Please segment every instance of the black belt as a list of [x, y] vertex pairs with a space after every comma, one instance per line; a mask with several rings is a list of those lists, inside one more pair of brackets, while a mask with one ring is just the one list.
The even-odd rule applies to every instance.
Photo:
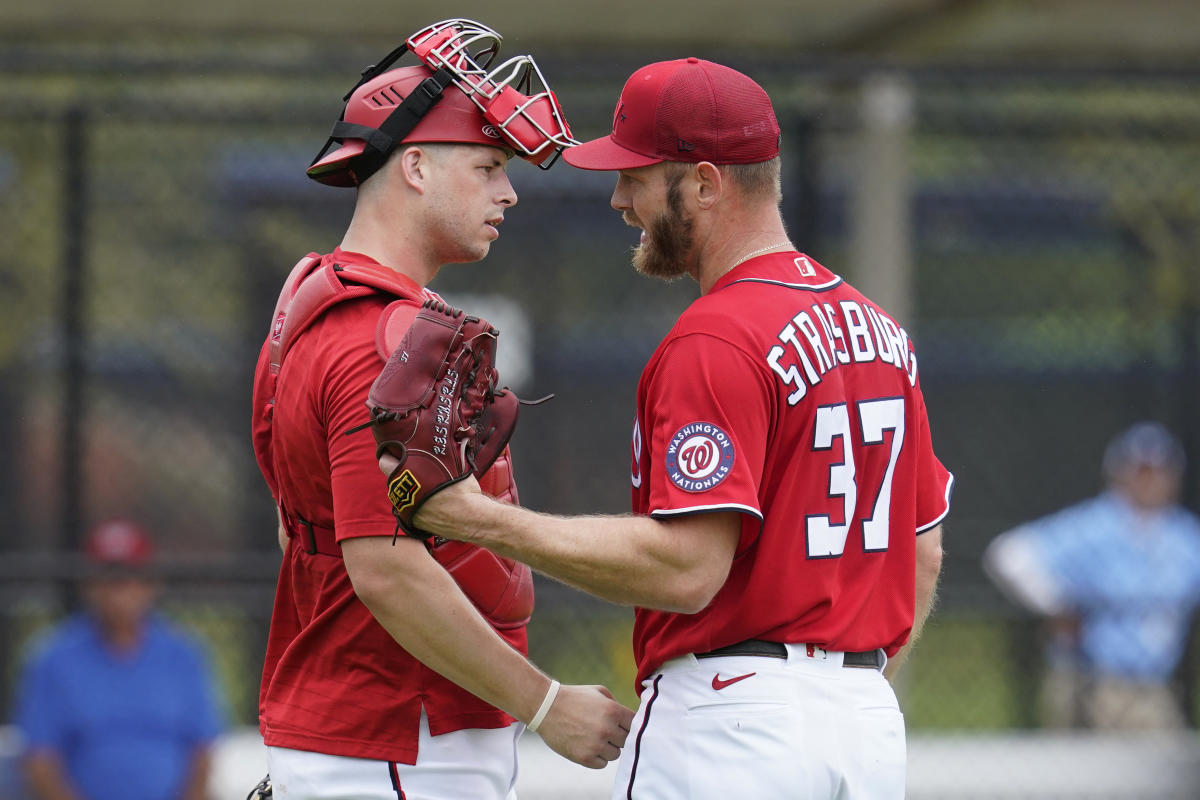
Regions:
[[[695, 654], [697, 658], [709, 658], [735, 655], [769, 657], [786, 659], [788, 654], [786, 646], [782, 643], [755, 639], [751, 639], [703, 653]], [[879, 669], [883, 664], [880, 649], [870, 651], [852, 652], [844, 652], [843, 667], [849, 667]]]

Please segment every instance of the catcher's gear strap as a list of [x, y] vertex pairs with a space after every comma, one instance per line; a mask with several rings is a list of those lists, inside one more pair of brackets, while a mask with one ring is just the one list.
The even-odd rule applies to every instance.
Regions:
[[389, 268], [378, 265], [356, 264], [348, 265], [328, 264], [322, 268], [320, 256], [311, 255], [300, 260], [289, 275], [280, 294], [273, 317], [270, 350], [270, 370], [273, 375], [277, 375], [286, 354], [300, 333], [331, 306], [339, 302], [381, 292], [408, 299], [418, 305], [433, 294], [422, 289], [412, 280]]
[[406, 97], [377, 129], [353, 123], [346, 122], [342, 119], [335, 123], [326, 144], [313, 160], [310, 167], [323, 157], [335, 142], [340, 144], [347, 138], [363, 139], [366, 145], [363, 153], [355, 158], [353, 170], [359, 185], [381, 168], [389, 156], [436, 103], [442, 99], [444, 90], [455, 82], [449, 69], [442, 68], [421, 83]]

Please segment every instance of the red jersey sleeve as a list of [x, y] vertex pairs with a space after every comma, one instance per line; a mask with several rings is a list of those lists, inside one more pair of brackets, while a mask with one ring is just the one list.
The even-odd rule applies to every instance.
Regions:
[[381, 371], [383, 362], [376, 349], [372, 329], [360, 324], [359, 328], [366, 335], [321, 341], [321, 348], [327, 374], [317, 401], [322, 405], [318, 415], [327, 423], [325, 429], [333, 506], [334, 528], [338, 540], [364, 536], [392, 535], [395, 523], [387, 495], [385, 477], [379, 468], [375, 453], [375, 441], [369, 429], [349, 434], [345, 431], [367, 421], [369, 415], [366, 403], [369, 388]]
[[953, 476], [940, 461], [933, 452], [929, 423], [923, 396], [918, 391], [919, 405], [918, 414], [919, 424], [917, 445], [916, 482], [917, 489], [916, 502], [916, 533], [919, 534], [936, 526], [949, 514], [950, 500], [954, 482]]
[[771, 415], [768, 403], [773, 395], [762, 371], [742, 350], [717, 337], [692, 333], [673, 340], [660, 350], [643, 389], [640, 413], [648, 440], [648, 501], [642, 512], [658, 518], [717, 510], [734, 510], [763, 519], [759, 492]]

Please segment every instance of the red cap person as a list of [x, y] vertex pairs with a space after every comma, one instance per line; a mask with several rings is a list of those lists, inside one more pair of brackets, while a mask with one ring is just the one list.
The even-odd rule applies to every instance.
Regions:
[[155, 549], [152, 537], [142, 526], [128, 519], [113, 519], [98, 524], [88, 532], [84, 546], [84, 553], [88, 561], [93, 565], [102, 567], [145, 568], [154, 557]]
[[697, 163], [704, 161], [719, 165], [759, 163], [773, 159], [779, 154], [780, 130], [768, 93], [751, 78], [729, 67], [695, 58], [653, 63], [634, 72], [624, 86], [613, 117], [612, 134], [566, 150], [563, 158], [574, 167], [593, 170], [621, 170], [642, 167], [666, 161]]

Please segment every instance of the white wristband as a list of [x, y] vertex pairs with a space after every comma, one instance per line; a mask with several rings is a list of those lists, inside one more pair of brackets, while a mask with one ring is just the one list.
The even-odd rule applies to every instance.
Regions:
[[526, 729], [532, 732], [536, 732], [548, 713], [558, 693], [561, 686], [560, 682], [556, 680], [552, 680], [545, 696], [538, 710], [528, 724]]

